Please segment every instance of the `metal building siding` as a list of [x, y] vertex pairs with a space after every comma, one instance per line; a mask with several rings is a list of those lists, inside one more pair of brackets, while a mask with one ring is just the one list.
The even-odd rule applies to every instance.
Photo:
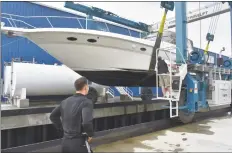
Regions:
[[1, 2], [1, 5], [2, 13], [17, 14], [17, 15], [28, 16], [46, 16], [50, 15], [51, 16], [65, 16], [76, 17], [76, 15], [69, 13], [54, 9], [39, 5], [34, 3], [26, 2], [19, 2], [13, 1], [15, 2]]

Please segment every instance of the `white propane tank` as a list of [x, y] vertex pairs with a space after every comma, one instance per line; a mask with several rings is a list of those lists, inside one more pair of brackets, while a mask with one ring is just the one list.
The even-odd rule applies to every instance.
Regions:
[[20, 96], [22, 88], [26, 88], [26, 95], [29, 96], [37, 96], [60, 95], [69, 95], [74, 93], [75, 91], [74, 84], [75, 80], [79, 78], [81, 76], [69, 68], [64, 65], [47, 65], [43, 64], [25, 63], [11, 62], [13, 63], [9, 66], [5, 66], [4, 75], [4, 85], [3, 94], [8, 95], [10, 95], [10, 91], [12, 91], [12, 96], [17, 97], [15, 96]]

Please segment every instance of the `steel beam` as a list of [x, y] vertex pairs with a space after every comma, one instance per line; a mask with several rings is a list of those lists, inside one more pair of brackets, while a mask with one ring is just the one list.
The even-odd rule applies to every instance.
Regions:
[[[176, 46], [178, 50], [176, 52], [176, 62], [179, 63], [184, 63], [184, 61], [182, 61], [187, 59], [187, 46], [186, 42], [187, 38], [187, 34], [186, 23], [187, 25], [186, 18], [186, 2], [175, 2], [175, 6], [176, 20]], [[182, 57], [183, 55], [183, 59]]]
[[[2, 49], [1, 51], [2, 48], [0, 48], [0, 127], [2, 127], [1, 122], [1, 111], [2, 97], [2, 55], [1, 57], [2, 53]], [[0, 132], [0, 142], [2, 141], [1, 138], [1, 129]], [[0, 153], [1, 153], [1, 147], [2, 149], [1, 145], [1, 142], [0, 144]], [[0, 44], [1, 46], [1, 42], [0, 40]], [[1, 2], [0, 4], [1, 6]], [[1, 41], [1, 37], [0, 39]]]
[[231, 57], [232, 55], [232, 2], [228, 2], [230, 7], [230, 20], [231, 34]]

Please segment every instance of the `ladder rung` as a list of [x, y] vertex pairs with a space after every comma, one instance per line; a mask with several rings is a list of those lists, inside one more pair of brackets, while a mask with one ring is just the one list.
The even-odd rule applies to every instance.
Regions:
[[176, 99], [172, 99], [172, 101], [178, 102], [180, 100]]
[[158, 97], [154, 98], [151, 99], [153, 100], [157, 100], [155, 99], [160, 100], [173, 100], [170, 98]]
[[168, 100], [175, 101], [175, 102], [180, 100], [177, 98], [168, 98], [158, 97], [156, 98], [152, 98], [152, 100]]

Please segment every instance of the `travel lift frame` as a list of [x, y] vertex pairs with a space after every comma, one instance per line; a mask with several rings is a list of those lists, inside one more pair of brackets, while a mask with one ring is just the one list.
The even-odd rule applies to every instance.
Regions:
[[[202, 109], [208, 109], [209, 111], [209, 105], [206, 99], [207, 99], [207, 93], [205, 79], [208, 79], [205, 74], [203, 69], [202, 73], [198, 73], [194, 76], [190, 74], [192, 72], [187, 72], [187, 73], [183, 81], [183, 85], [182, 86], [180, 82], [179, 90], [181, 90], [181, 91], [178, 97], [180, 97], [176, 103], [176, 107], [173, 108], [173, 98], [169, 99], [168, 99], [170, 104], [169, 109], [170, 107], [170, 116], [171, 118], [176, 117], [178, 116], [181, 122], [186, 123], [188, 123], [192, 121], [196, 112], [198, 112]], [[176, 63], [179, 64], [186, 64], [187, 58], [187, 31], [186, 26], [187, 22], [186, 13], [186, 2], [175, 2], [175, 15], [176, 21], [175, 19], [176, 27]], [[165, 11], [162, 21], [161, 21], [159, 30], [157, 34], [157, 39], [162, 36], [162, 34], [164, 27], [167, 11], [167, 10], [171, 10], [172, 12], [173, 8], [174, 2], [168, 2], [161, 2], [161, 6], [166, 9], [165, 10]], [[232, 15], [232, 2], [228, 2], [230, 7], [230, 12]], [[172, 116], [172, 109], [176, 110], [176, 114]], [[209, 42], [208, 37], [208, 33], [207, 35], [207, 39]], [[170, 76], [171, 81], [173, 76]], [[206, 51], [207, 51], [208, 46], [207, 44]], [[157, 59], [157, 52], [155, 58]], [[159, 50], [158, 48], [157, 51]]]

